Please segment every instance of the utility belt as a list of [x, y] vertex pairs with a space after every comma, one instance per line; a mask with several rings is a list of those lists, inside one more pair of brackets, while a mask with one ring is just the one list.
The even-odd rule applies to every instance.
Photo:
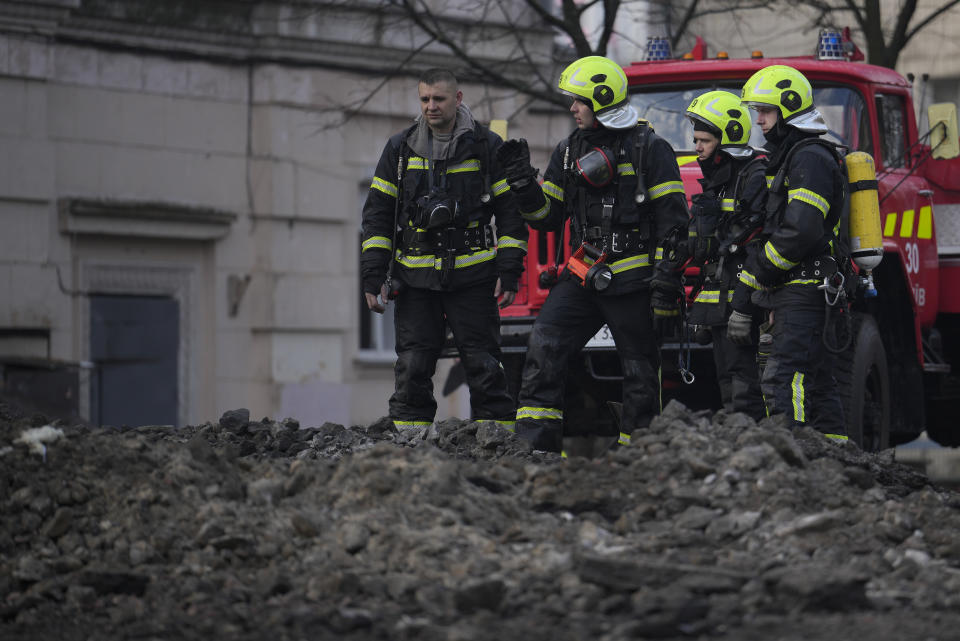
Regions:
[[593, 226], [586, 229], [583, 240], [599, 248], [605, 247], [608, 252], [616, 254], [627, 254], [631, 255], [648, 253], [649, 241], [640, 231], [630, 230], [614, 231], [607, 235], [603, 234], [601, 226]]
[[472, 250], [487, 249], [495, 246], [496, 240], [493, 229], [489, 224], [472, 228], [457, 228], [453, 227], [427, 230], [419, 230], [411, 228], [405, 228], [402, 232], [402, 242], [406, 252], [413, 254], [434, 254], [446, 252], [467, 252]]
[[830, 278], [839, 271], [837, 260], [833, 257], [828, 255], [824, 255], [806, 259], [786, 272], [785, 277], [783, 282], [785, 283], [795, 280], [814, 280], [821, 282], [826, 278]]
[[745, 257], [741, 255], [726, 255], [721, 257], [716, 261], [711, 261], [700, 267], [700, 272], [703, 278], [704, 282], [709, 281], [716, 283], [734, 283], [739, 279], [740, 273], [744, 267], [746, 262]]

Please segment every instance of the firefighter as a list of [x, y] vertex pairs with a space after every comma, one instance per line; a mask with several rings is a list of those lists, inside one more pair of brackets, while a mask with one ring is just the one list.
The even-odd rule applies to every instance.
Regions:
[[518, 212], [495, 155], [502, 139], [478, 122], [464, 103], [454, 74], [446, 69], [429, 69], [419, 79], [418, 88], [421, 112], [413, 126], [389, 139], [382, 153], [362, 213], [361, 273], [363, 290], [369, 310], [383, 314], [386, 301], [394, 296], [396, 337], [395, 392], [389, 399], [389, 414], [398, 429], [431, 425], [437, 409], [432, 380], [449, 325], [461, 360], [470, 392], [472, 419], [495, 420], [512, 429], [515, 410], [500, 360], [499, 306], [504, 307], [514, 301], [526, 251], [527, 229]]
[[569, 361], [606, 322], [614, 338], [623, 369], [623, 407], [619, 442], [628, 445], [631, 433], [647, 426], [660, 407], [659, 349], [655, 327], [664, 335], [679, 328], [679, 306], [682, 289], [679, 267], [667, 259], [684, 238], [688, 218], [684, 193], [674, 152], [668, 143], [653, 133], [628, 101], [626, 77], [621, 67], [605, 57], [592, 56], [576, 60], [560, 74], [559, 90], [573, 99], [569, 109], [578, 127], [554, 149], [541, 186], [531, 165], [526, 140], [511, 140], [499, 151], [509, 185], [516, 195], [520, 212], [531, 227], [540, 230], [561, 230], [569, 218], [573, 254], [547, 298], [531, 330], [518, 400], [516, 432], [540, 450], [562, 451], [564, 378]]
[[[763, 220], [765, 158], [749, 146], [751, 119], [748, 108], [741, 104], [739, 97], [727, 91], [710, 91], [694, 99], [685, 113], [693, 125], [693, 139], [703, 177], [700, 181], [702, 193], [692, 196], [689, 249], [693, 265], [701, 267], [701, 280], [686, 322], [698, 329], [695, 334], [703, 343], [711, 339], [715, 366], [723, 403], [728, 410], [742, 412], [758, 420], [767, 414], [761, 392], [756, 358], [758, 331], [752, 327], [749, 339], [741, 344], [732, 343], [726, 336], [726, 322], [732, 310], [730, 305], [738, 274], [757, 245]], [[764, 319], [756, 318], [754, 328]]]
[[758, 301], [773, 310], [773, 345], [761, 378], [761, 386], [770, 414], [787, 414], [795, 427], [810, 425], [836, 440], [847, 440], [843, 409], [835, 376], [836, 356], [825, 344], [823, 335], [831, 296], [820, 288], [846, 260], [839, 237], [844, 201], [843, 175], [835, 154], [819, 138], [828, 128], [814, 104], [811, 84], [797, 69], [783, 65], [771, 65], [755, 73], [743, 86], [741, 100], [757, 111], [756, 124], [761, 127], [768, 145], [767, 200], [764, 244], [743, 269], [728, 325], [728, 337], [737, 344], [751, 340], [753, 305]]

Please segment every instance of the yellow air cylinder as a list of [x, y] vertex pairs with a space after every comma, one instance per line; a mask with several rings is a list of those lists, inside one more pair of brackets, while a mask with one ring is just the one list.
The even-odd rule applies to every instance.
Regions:
[[844, 157], [850, 186], [849, 232], [852, 260], [861, 269], [869, 271], [880, 265], [883, 255], [882, 236], [876, 176], [873, 157], [864, 152], [853, 152]]

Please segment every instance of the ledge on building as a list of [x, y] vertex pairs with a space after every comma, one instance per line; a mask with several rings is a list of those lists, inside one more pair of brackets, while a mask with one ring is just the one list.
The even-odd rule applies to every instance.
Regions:
[[377, 350], [361, 349], [353, 355], [353, 364], [360, 366], [378, 368], [393, 368], [396, 362], [396, 355], [394, 351], [381, 351]]
[[231, 212], [202, 207], [173, 203], [73, 198], [61, 198], [58, 202], [60, 232], [70, 235], [124, 236], [207, 241], [220, 239], [227, 235], [237, 215]]

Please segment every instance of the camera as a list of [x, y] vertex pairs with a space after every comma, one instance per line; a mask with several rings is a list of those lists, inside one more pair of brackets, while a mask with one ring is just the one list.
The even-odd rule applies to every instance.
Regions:
[[418, 210], [416, 224], [420, 229], [433, 229], [452, 226], [459, 211], [459, 203], [451, 198], [444, 192], [433, 190], [417, 200]]

